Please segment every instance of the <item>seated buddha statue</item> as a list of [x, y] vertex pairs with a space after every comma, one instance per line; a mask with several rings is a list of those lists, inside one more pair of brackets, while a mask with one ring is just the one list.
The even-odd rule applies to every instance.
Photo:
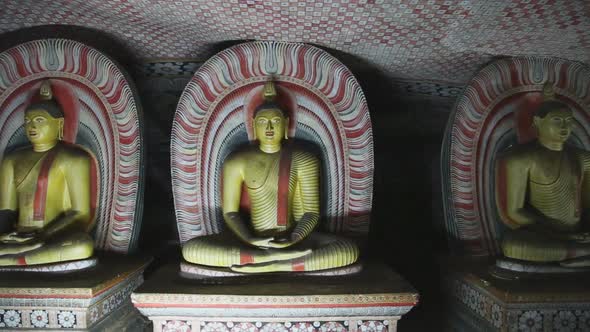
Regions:
[[499, 158], [497, 164], [497, 205], [502, 221], [510, 229], [505, 232], [501, 244], [503, 254], [509, 258], [532, 262], [555, 262], [567, 267], [590, 266], [590, 236], [584, 229], [582, 214], [583, 209], [590, 207], [590, 153], [566, 144], [572, 130], [573, 114], [568, 105], [555, 99], [550, 98], [543, 102], [534, 114], [533, 124], [537, 132], [537, 138], [534, 142], [513, 147]]
[[[319, 233], [314, 230], [320, 219], [320, 160], [311, 153], [283, 143], [287, 136], [289, 118], [286, 112], [275, 102], [276, 87], [269, 81], [263, 89], [264, 102], [254, 110], [253, 123], [257, 144], [234, 152], [224, 161], [222, 177], [222, 210], [225, 223], [229, 230], [213, 235], [198, 237], [186, 242], [182, 249], [183, 258], [190, 263], [208, 266], [229, 268], [236, 272], [253, 273], [299, 271], [315, 271], [342, 267], [353, 263], [358, 259], [359, 249], [354, 242], [336, 235]], [[243, 192], [248, 195], [250, 203], [249, 218], [245, 217], [240, 208]]]
[[5, 154], [0, 166], [0, 266], [45, 264], [89, 258], [93, 253], [93, 241], [88, 232], [92, 224], [91, 207], [91, 169], [94, 159], [88, 152], [80, 147], [62, 142], [64, 123], [64, 116], [62, 110], [56, 101], [52, 99], [51, 87], [48, 81], [42, 84], [39, 98], [26, 108], [24, 115], [24, 125], [26, 136], [32, 145]]

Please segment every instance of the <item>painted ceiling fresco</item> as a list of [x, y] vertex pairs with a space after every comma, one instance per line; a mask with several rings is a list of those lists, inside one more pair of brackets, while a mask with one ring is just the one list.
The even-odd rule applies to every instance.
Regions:
[[14, 31], [20, 28], [51, 24], [76, 25], [104, 31], [129, 46], [136, 56], [147, 61], [162, 60], [202, 61], [213, 55], [212, 46], [227, 40], [279, 40], [311, 43], [350, 54], [382, 71], [391, 78], [463, 84], [468, 81], [479, 68], [495, 57], [504, 56], [533, 55], [554, 56], [590, 63], [590, 0], [468, 0], [464, 1], [374, 0], [196, 0], [110, 0], [2, 0], [0, 11], [0, 32]]

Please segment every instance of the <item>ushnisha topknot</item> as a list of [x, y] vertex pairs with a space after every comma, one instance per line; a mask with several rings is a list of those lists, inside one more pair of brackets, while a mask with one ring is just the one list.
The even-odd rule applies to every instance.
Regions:
[[50, 81], [44, 81], [41, 85], [38, 97], [38, 101], [32, 103], [27, 107], [25, 111], [36, 110], [40, 109], [44, 110], [54, 118], [63, 118], [64, 115], [61, 108], [53, 98], [53, 93], [51, 87]]
[[556, 99], [556, 95], [553, 86], [550, 82], [546, 82], [543, 87], [543, 101], [537, 109], [534, 114], [536, 117], [544, 118], [549, 112], [562, 109], [571, 110], [570, 106], [564, 102], [560, 101], [561, 100]]
[[283, 117], [287, 117], [287, 114], [282, 108], [276, 101], [277, 95], [277, 90], [274, 82], [271, 80], [265, 83], [262, 93], [262, 95], [264, 102], [260, 105], [254, 110], [253, 116], [256, 117], [257, 113], [260, 111], [268, 109], [277, 109], [282, 113]]
[[553, 88], [553, 86], [550, 82], [546, 82], [543, 86], [543, 100], [546, 101], [555, 100], [555, 92]]

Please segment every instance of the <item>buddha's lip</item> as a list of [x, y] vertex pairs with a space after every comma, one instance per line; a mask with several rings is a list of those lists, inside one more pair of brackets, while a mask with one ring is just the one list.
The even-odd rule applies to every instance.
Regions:
[[265, 134], [266, 136], [270, 136], [274, 135], [274, 132], [272, 131], [266, 131]]

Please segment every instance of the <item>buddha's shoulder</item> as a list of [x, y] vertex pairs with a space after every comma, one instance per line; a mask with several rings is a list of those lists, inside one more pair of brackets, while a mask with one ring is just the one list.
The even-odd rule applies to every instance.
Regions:
[[32, 146], [31, 145], [27, 145], [25, 146], [17, 147], [17, 148], [6, 153], [3, 157], [3, 162], [13, 162], [17, 164], [22, 160], [28, 160], [31, 158], [36, 158], [33, 156], [39, 153], [34, 151]]
[[231, 163], [235, 164], [245, 162], [255, 157], [261, 153], [255, 146], [247, 145], [249, 146], [244, 146], [230, 153], [226, 158], [223, 164]]
[[56, 146], [57, 152], [57, 160], [91, 160], [92, 156], [91, 152], [81, 146], [74, 144], [63, 143]]
[[17, 161], [20, 159], [25, 158], [29, 156], [34, 153], [34, 152], [31, 146], [23, 146], [25, 147], [20, 147], [7, 153], [3, 156], [3, 162], [8, 162]]
[[521, 144], [513, 146], [503, 152], [498, 156], [498, 160], [510, 162], [525, 162], [532, 161], [540, 152], [537, 144], [533, 143], [529, 143], [525, 144]]
[[[73, 160], [91, 160], [91, 153], [79, 146], [68, 144], [60, 144], [54, 147], [56, 153], [55, 156], [54, 163], [60, 163]], [[5, 154], [2, 160], [2, 164], [10, 164], [17, 165], [23, 162], [30, 162], [31, 158], [36, 158], [32, 155], [37, 153], [29, 146], [25, 146], [16, 149]]]
[[300, 148], [292, 148], [291, 152], [292, 154], [292, 160], [296, 163], [300, 162], [311, 163], [319, 163], [319, 158], [313, 153], [304, 149]]
[[585, 150], [577, 147], [568, 145], [569, 146], [566, 146], [568, 152], [572, 155], [576, 157], [582, 162], [586, 165], [590, 165], [590, 151]]

